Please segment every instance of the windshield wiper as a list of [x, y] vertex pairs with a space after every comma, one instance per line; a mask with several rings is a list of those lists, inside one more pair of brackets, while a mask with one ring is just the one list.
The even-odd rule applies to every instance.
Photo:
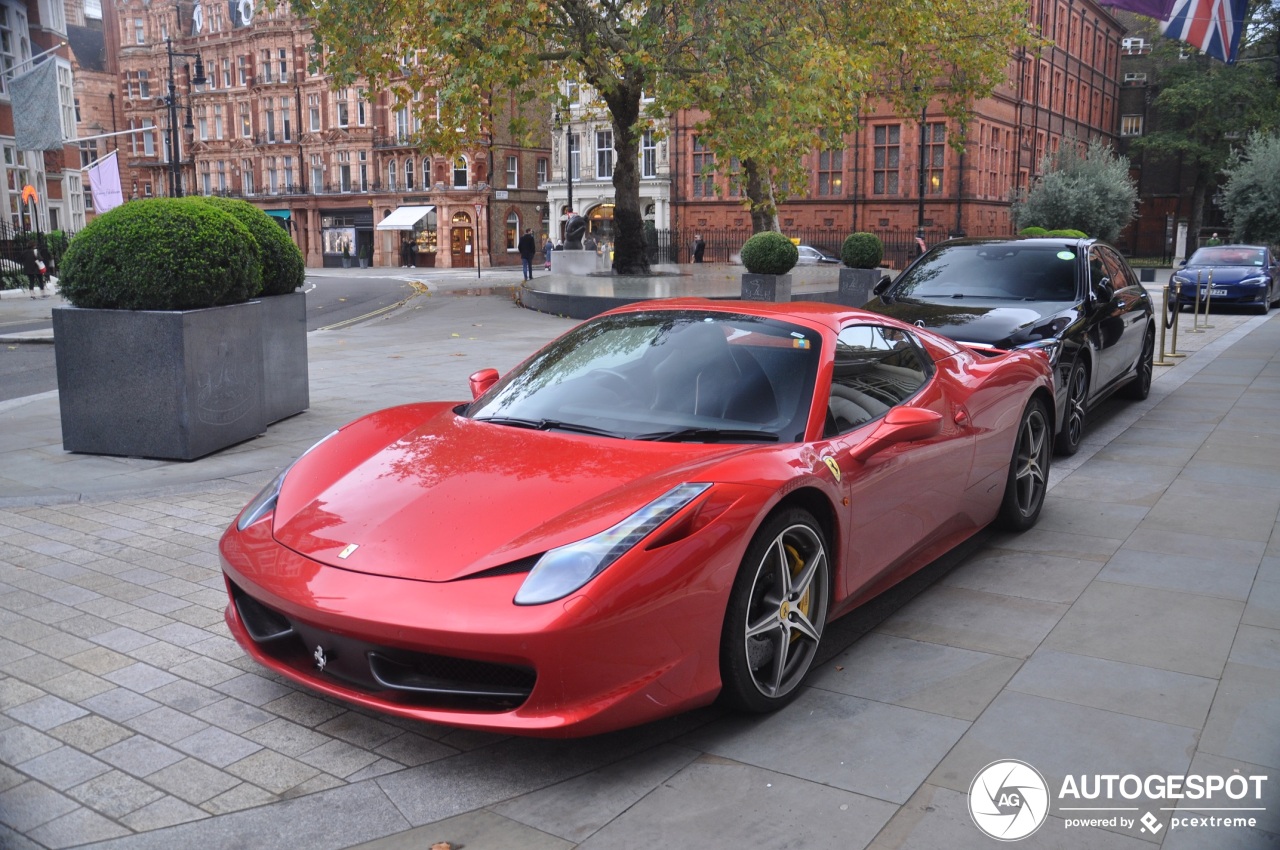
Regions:
[[551, 430], [560, 430], [619, 439], [622, 436], [614, 432], [578, 424], [549, 419], [527, 419], [511, 417], [476, 417], [476, 421], [480, 421], [544, 431]]
[[648, 433], [636, 436], [635, 440], [664, 441], [697, 441], [710, 442], [752, 440], [775, 442], [779, 439], [777, 434], [768, 431], [740, 429], [724, 429], [700, 427]]

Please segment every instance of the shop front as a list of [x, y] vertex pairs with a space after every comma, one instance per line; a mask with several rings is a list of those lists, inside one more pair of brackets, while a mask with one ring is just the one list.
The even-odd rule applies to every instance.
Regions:
[[402, 267], [435, 267], [437, 257], [437, 216], [434, 205], [403, 205], [392, 211], [375, 226], [377, 230], [384, 233], [383, 246], [384, 255], [396, 258]]
[[320, 234], [324, 268], [354, 266], [357, 258], [371, 251], [373, 238], [373, 220], [372, 209], [364, 208], [320, 210], [321, 228]]

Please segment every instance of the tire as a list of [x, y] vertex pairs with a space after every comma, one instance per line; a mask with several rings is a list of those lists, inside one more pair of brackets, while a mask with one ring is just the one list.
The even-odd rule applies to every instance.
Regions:
[[1050, 444], [1052, 440], [1050, 418], [1043, 402], [1034, 398], [1024, 411], [1019, 425], [1002, 503], [994, 525], [999, 528], [1011, 531], [1024, 531], [1031, 528], [1037, 523], [1044, 501], [1051, 458]]
[[1067, 383], [1068, 395], [1061, 428], [1056, 437], [1055, 450], [1059, 455], [1070, 456], [1077, 452], [1084, 436], [1087, 408], [1089, 384], [1088, 371], [1083, 360], [1077, 360], [1073, 366]]
[[826, 540], [821, 527], [808, 512], [793, 507], [769, 518], [752, 539], [732, 589], [721, 639], [720, 661], [722, 684], [721, 701], [732, 708], [752, 713], [767, 713], [783, 707], [795, 698], [818, 650], [829, 605], [830, 579]]
[[1139, 401], [1144, 400], [1149, 396], [1154, 370], [1154, 357], [1155, 331], [1149, 327], [1145, 335], [1141, 354], [1136, 367], [1136, 376], [1122, 389], [1122, 395], [1129, 400]]

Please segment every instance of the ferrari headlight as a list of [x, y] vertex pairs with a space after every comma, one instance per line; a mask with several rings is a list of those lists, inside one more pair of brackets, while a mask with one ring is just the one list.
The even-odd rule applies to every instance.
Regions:
[[1048, 358], [1051, 367], [1056, 367], [1060, 358], [1062, 347], [1062, 340], [1055, 338], [1051, 338], [1023, 344], [1018, 346], [1019, 349], [1030, 350], [1038, 350]]
[[277, 500], [285, 478], [294, 465], [303, 457], [324, 442], [339, 432], [334, 430], [311, 446], [256, 495], [252, 501], [244, 508], [236, 524], [238, 530], [242, 531], [260, 519], [275, 508]]
[[514, 597], [515, 604], [536, 605], [558, 600], [579, 589], [695, 499], [711, 487], [710, 483], [688, 483], [679, 485], [614, 526], [586, 539], [548, 551], [537, 562]]

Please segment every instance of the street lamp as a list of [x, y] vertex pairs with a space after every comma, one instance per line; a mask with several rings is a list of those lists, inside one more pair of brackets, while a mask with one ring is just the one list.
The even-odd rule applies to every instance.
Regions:
[[[195, 73], [190, 78], [190, 84], [203, 85], [206, 81], [202, 59], [199, 54], [180, 52], [173, 50], [172, 39], [166, 38], [166, 49], [168, 64], [167, 93], [163, 100], [169, 110], [169, 124], [168, 128], [170, 163], [169, 186], [170, 197], [183, 197], [180, 168], [180, 137], [177, 124], [178, 104], [179, 100], [176, 87], [174, 57], [195, 58]], [[188, 93], [184, 129], [194, 129], [190, 100], [190, 93]]]
[[[567, 196], [567, 208], [570, 213], [574, 210], [573, 200], [572, 153], [572, 125], [571, 120], [564, 124], [566, 147], [565, 167]], [[561, 125], [561, 114], [558, 109], [555, 114], [555, 122], [558, 130]]]

